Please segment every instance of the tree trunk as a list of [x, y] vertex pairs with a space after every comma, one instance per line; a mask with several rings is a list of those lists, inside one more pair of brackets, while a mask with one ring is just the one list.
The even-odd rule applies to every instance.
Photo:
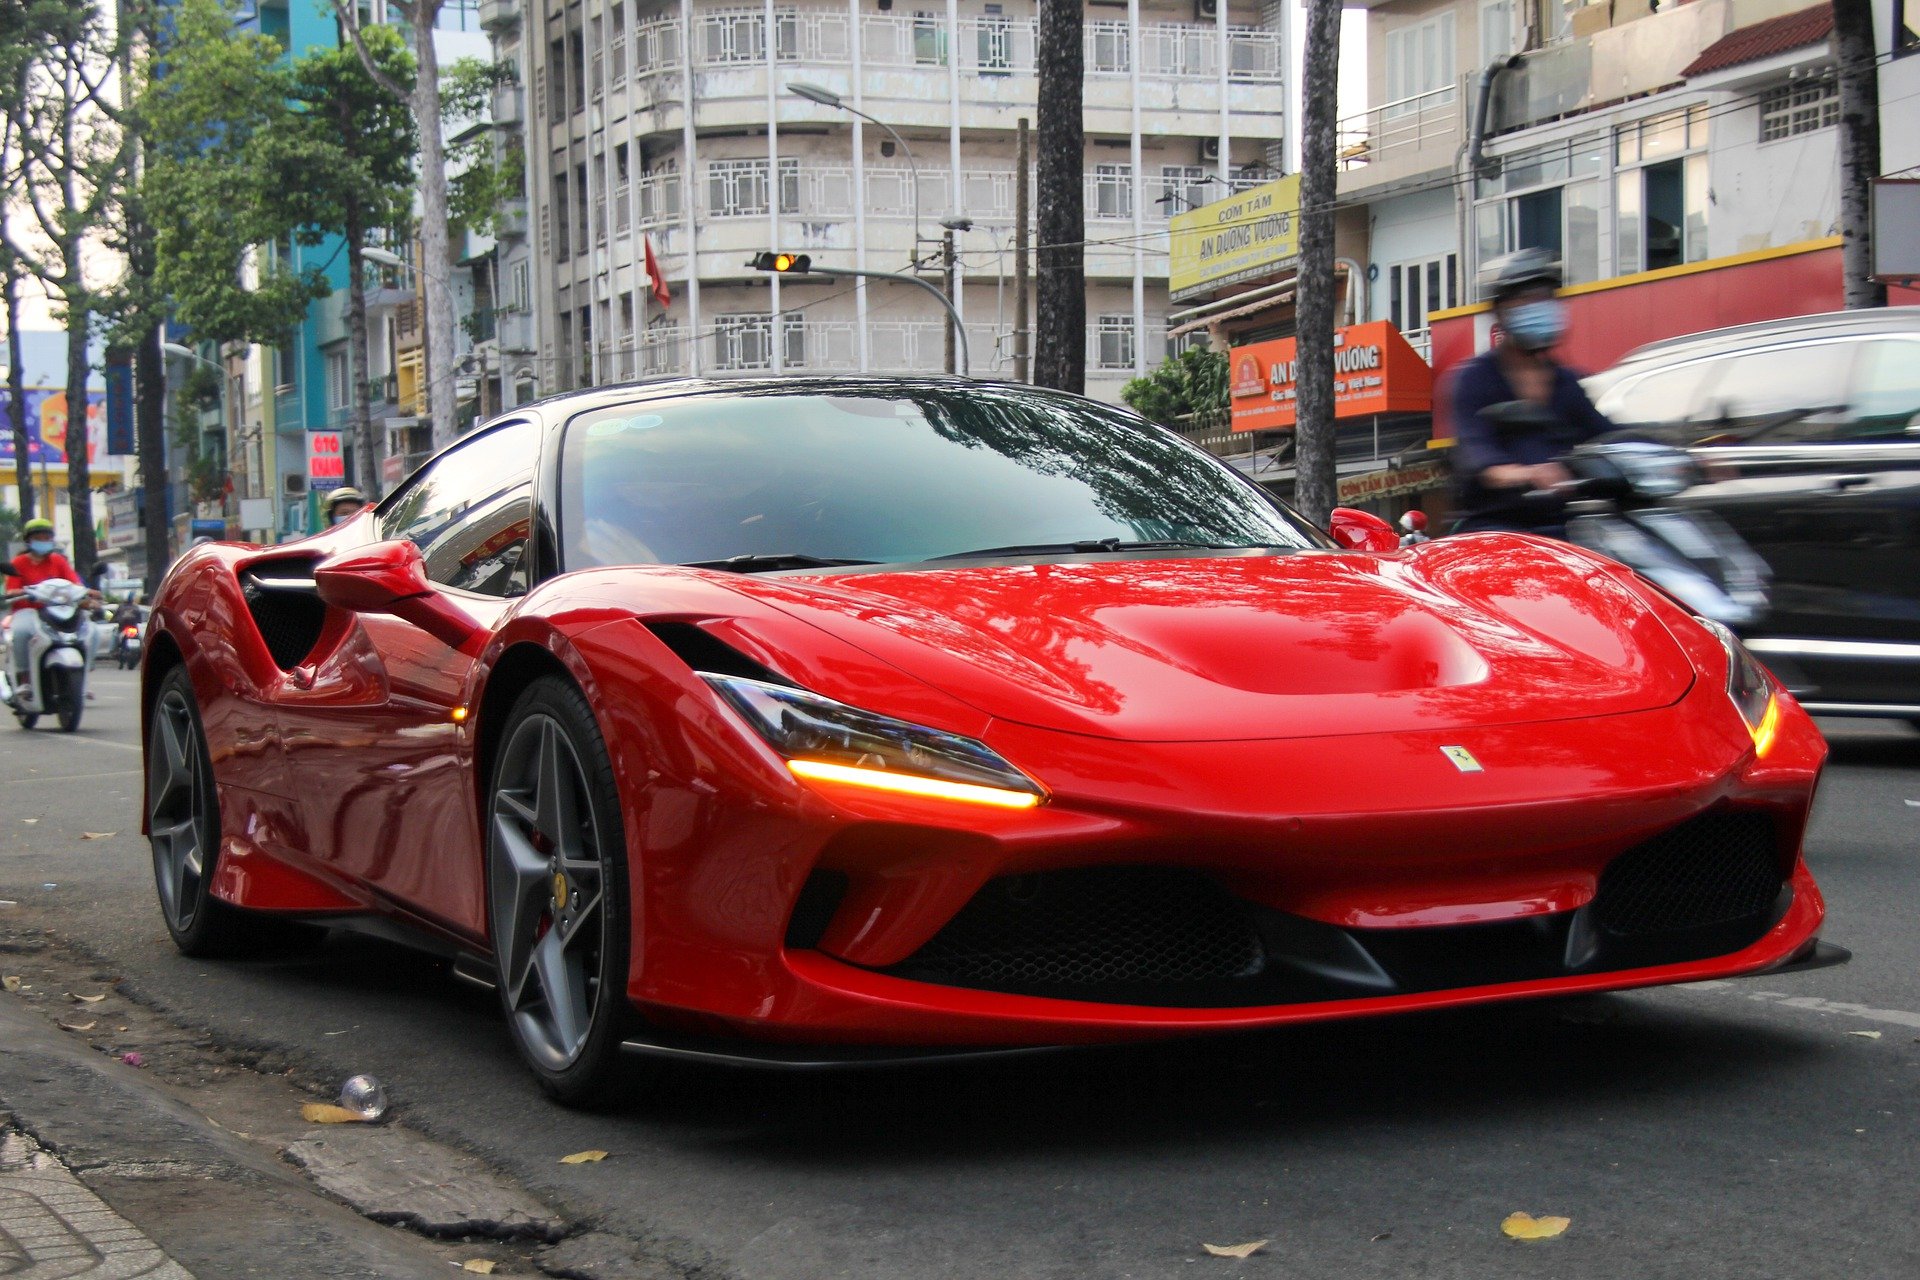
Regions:
[[1077, 393], [1084, 392], [1086, 362], [1084, 165], [1082, 4], [1059, 0], [1039, 0], [1036, 228], [1037, 238], [1036, 337], [1032, 379], [1036, 385]]
[[1845, 306], [1849, 309], [1887, 305], [1886, 285], [1873, 281], [1873, 251], [1871, 237], [1871, 180], [1880, 175], [1881, 157], [1878, 76], [1871, 0], [1834, 0], [1834, 39], [1840, 97], [1841, 232]]
[[352, 432], [355, 454], [355, 485], [370, 501], [378, 491], [378, 461], [371, 416], [370, 361], [365, 290], [365, 275], [362, 255], [364, 229], [360, 227], [357, 214], [350, 213], [346, 230], [349, 262], [348, 309], [349, 346], [352, 368]]
[[23, 522], [35, 516], [35, 495], [32, 485], [25, 396], [25, 374], [19, 322], [18, 274], [9, 258], [5, 284], [5, 300], [9, 357], [7, 380], [9, 396], [8, 419], [14, 445], [16, 483], [20, 498], [19, 514]]
[[413, 100], [419, 131], [420, 190], [422, 199], [420, 289], [426, 300], [423, 384], [431, 414], [433, 447], [437, 450], [452, 442], [457, 434], [453, 375], [455, 360], [455, 320], [449, 276], [451, 265], [446, 177], [442, 131], [438, 63], [432, 35], [442, 0], [416, 0], [414, 21], [416, 72]]
[[[71, 561], [82, 578], [91, 582], [96, 558], [96, 544], [92, 513], [90, 480], [87, 384], [89, 375], [88, 334], [91, 316], [84, 284], [76, 280], [75, 285], [67, 294], [67, 379], [66, 390], [68, 415], [65, 443], [71, 536]], [[65, 247], [67, 262], [78, 264], [81, 254], [76, 240]]]
[[1296, 477], [1294, 505], [1313, 524], [1324, 528], [1335, 502], [1334, 436], [1335, 205], [1337, 174], [1335, 112], [1342, 0], [1309, 0], [1304, 54], [1300, 253], [1296, 313]]
[[164, 327], [156, 323], [140, 340], [133, 356], [137, 399], [135, 407], [140, 483], [144, 492], [145, 590], [150, 594], [156, 589], [171, 561], [171, 527], [168, 498], [169, 480], [166, 464], [165, 417], [165, 374], [163, 353]]

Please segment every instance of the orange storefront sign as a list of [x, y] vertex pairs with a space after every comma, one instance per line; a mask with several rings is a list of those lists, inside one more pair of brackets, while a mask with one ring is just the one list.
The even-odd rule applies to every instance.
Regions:
[[[1335, 336], [1335, 414], [1339, 418], [1401, 412], [1426, 412], [1432, 408], [1432, 374], [1428, 365], [1387, 320], [1340, 329]], [[1231, 428], [1236, 431], [1287, 429], [1295, 424], [1296, 339], [1285, 338], [1231, 349]]]

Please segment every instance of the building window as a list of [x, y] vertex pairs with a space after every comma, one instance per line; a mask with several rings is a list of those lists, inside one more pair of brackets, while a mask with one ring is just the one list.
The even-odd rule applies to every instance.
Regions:
[[566, 43], [564, 38], [556, 38], [550, 42], [546, 69], [548, 73], [548, 115], [555, 120], [563, 119], [566, 114]]
[[[715, 320], [716, 366], [726, 370], [747, 370], [772, 368], [774, 318], [764, 313], [718, 315]], [[782, 340], [781, 356], [783, 367], [793, 368], [806, 366], [806, 330], [800, 316], [783, 314], [779, 317]]]
[[1093, 216], [1110, 219], [1123, 219], [1132, 217], [1132, 165], [1102, 164], [1095, 166]]
[[329, 352], [326, 358], [325, 382], [327, 407], [331, 411], [338, 411], [347, 408], [352, 399], [349, 357], [345, 351]]
[[1423, 21], [1386, 32], [1387, 113], [1391, 115], [1417, 109], [1409, 100], [1425, 94], [1445, 91], [1440, 101], [1451, 101], [1455, 80], [1455, 15], [1450, 11]]
[[1096, 322], [1094, 359], [1098, 368], [1109, 370], [1132, 370], [1135, 366], [1136, 343], [1133, 317], [1129, 314], [1100, 315]]
[[1760, 105], [1760, 142], [1770, 142], [1817, 131], [1837, 124], [1840, 112], [1837, 80], [1832, 74], [1779, 86], [1768, 90], [1762, 95]]
[[1480, 53], [1480, 66], [1484, 68], [1513, 53], [1513, 41], [1511, 0], [1481, 0], [1478, 12]]
[[583, 254], [588, 253], [588, 239], [586, 223], [588, 218], [589, 200], [588, 170], [586, 164], [579, 164], [575, 168], [576, 206], [580, 220], [580, 235], [576, 236], [577, 252]]
[[942, 16], [928, 11], [916, 11], [913, 18], [912, 35], [913, 40], [914, 60], [917, 65], [930, 65], [945, 66], [947, 61], [947, 34]]
[[550, 213], [553, 230], [553, 253], [556, 261], [566, 261], [571, 255], [570, 184], [564, 171], [553, 176]]
[[977, 68], [982, 74], [995, 74], [1009, 71], [1012, 66], [1012, 47], [1013, 33], [1012, 20], [1005, 16], [1002, 4], [991, 3], [984, 5], [984, 14], [977, 28], [978, 49]]
[[[767, 160], [763, 158], [712, 161], [707, 163], [707, 212], [714, 217], [764, 216], [768, 213]], [[800, 212], [801, 171], [799, 159], [780, 160], [780, 213], [791, 214]]]
[[1161, 193], [1158, 202], [1165, 216], [1170, 217], [1207, 203], [1212, 175], [1204, 165], [1167, 165], [1161, 167], [1160, 176]]
[[1706, 152], [1708, 128], [1704, 104], [1682, 111], [1670, 112], [1620, 127], [1616, 132], [1615, 241], [1616, 270], [1621, 274], [1672, 267], [1706, 258], [1709, 170]]
[[1430, 313], [1459, 305], [1457, 256], [1450, 253], [1439, 257], [1395, 264], [1388, 268], [1389, 319], [1400, 332], [1407, 335], [1419, 335], [1427, 331]]
[[611, 42], [609, 54], [611, 60], [610, 75], [610, 86], [616, 91], [624, 85], [627, 77], [626, 20], [624, 4], [614, 6], [611, 12]]
[[1593, 144], [1583, 139], [1576, 143], [1563, 142], [1499, 157], [1499, 172], [1476, 183], [1475, 236], [1476, 260], [1483, 264], [1505, 253], [1524, 248], [1543, 248], [1560, 258], [1569, 284], [1598, 280], [1605, 143]]
[[1086, 70], [1095, 73], [1125, 73], [1131, 69], [1129, 29], [1127, 23], [1096, 21], [1088, 24], [1087, 34], [1088, 44]]

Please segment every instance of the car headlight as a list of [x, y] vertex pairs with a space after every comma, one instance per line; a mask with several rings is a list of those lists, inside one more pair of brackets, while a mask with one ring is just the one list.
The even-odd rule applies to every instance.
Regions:
[[1031, 808], [1040, 803], [1044, 793], [1036, 783], [986, 745], [974, 739], [869, 712], [802, 689], [736, 676], [701, 672], [703, 678], [781, 755], [796, 778], [1015, 809]]
[[1706, 617], [1696, 619], [1720, 641], [1728, 656], [1727, 692], [1750, 732], [1758, 754], [1764, 756], [1772, 745], [1777, 729], [1779, 710], [1772, 679], [1765, 669], [1727, 627]]

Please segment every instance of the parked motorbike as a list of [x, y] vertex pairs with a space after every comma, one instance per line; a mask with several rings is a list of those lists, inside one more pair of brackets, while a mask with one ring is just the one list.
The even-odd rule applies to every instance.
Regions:
[[[85, 606], [89, 592], [84, 586], [63, 580], [50, 580], [4, 596], [7, 606], [24, 599], [34, 607], [14, 611], [11, 618], [14, 634], [28, 628], [27, 683], [14, 687], [12, 671], [0, 676], [0, 687], [22, 728], [33, 729], [42, 714], [54, 714], [62, 730], [71, 732], [78, 728], [85, 705], [86, 685], [95, 655], [95, 624]], [[11, 668], [12, 652], [9, 647], [4, 665]]]
[[[1695, 613], [1738, 632], [1753, 628], [1765, 617], [1770, 604], [1771, 569], [1730, 526], [1710, 512], [1673, 506], [1670, 501], [1702, 480], [1700, 466], [1684, 449], [1637, 432], [1616, 431], [1570, 447], [1560, 461], [1573, 478], [1557, 487], [1528, 494], [1527, 503], [1554, 506], [1564, 513], [1565, 539], [1618, 560], [1668, 592]], [[1494, 424], [1555, 429], [1560, 423], [1550, 410], [1530, 403], [1516, 402], [1482, 411]]]

